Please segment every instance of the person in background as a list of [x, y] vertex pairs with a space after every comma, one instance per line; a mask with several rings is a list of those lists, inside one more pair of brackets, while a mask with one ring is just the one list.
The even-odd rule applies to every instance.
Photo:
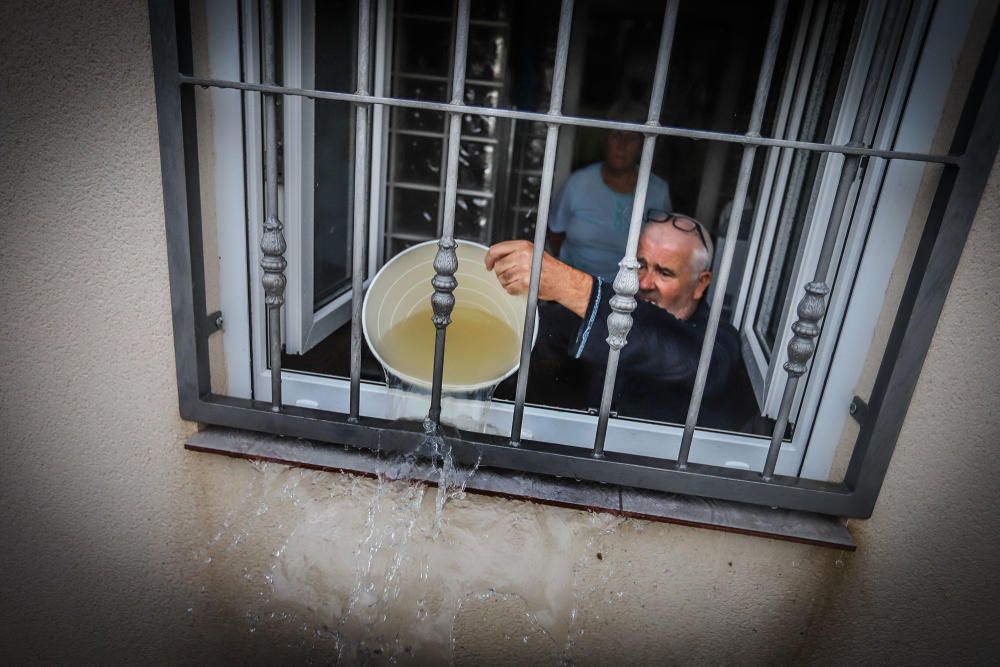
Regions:
[[[637, 164], [641, 154], [643, 137], [640, 133], [614, 130], [607, 133], [604, 161], [587, 166], [572, 173], [557, 196], [550, 214], [548, 244], [553, 255], [570, 266], [609, 282], [613, 280], [624, 252], [638, 177]], [[672, 211], [668, 183], [654, 174], [650, 174], [644, 210], [651, 208]], [[628, 122], [645, 122], [647, 109], [628, 98], [615, 103], [608, 112], [608, 119]]]
[[[690, 217], [661, 210], [649, 210], [637, 246], [639, 288], [632, 327], [621, 353], [612, 406], [623, 415], [679, 423], [685, 422], [708, 322], [709, 308], [704, 298], [711, 281], [713, 242], [703, 226]], [[549, 404], [561, 394], [580, 389], [587, 407], [599, 407], [608, 355], [607, 325], [613, 288], [604, 278], [579, 270], [545, 252], [538, 291], [540, 323], [529, 382], [529, 402]], [[752, 417], [755, 407], [742, 359], [739, 335], [730, 323], [721, 320], [715, 339], [699, 419], [700, 426], [739, 429]], [[528, 291], [533, 244], [517, 240], [494, 244], [486, 255], [486, 269], [491, 270], [508, 293], [522, 294]], [[572, 376], [560, 385], [560, 377]]]

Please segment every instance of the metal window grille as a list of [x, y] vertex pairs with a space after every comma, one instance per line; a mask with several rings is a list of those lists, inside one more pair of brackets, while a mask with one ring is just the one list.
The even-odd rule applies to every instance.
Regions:
[[[747, 132], [736, 134], [660, 125], [658, 121], [668, 74], [679, 0], [666, 4], [647, 121], [640, 124], [568, 116], [561, 113], [574, 0], [562, 0], [550, 107], [546, 113], [468, 106], [464, 102], [466, 52], [469, 36], [470, 0], [458, 0], [449, 102], [433, 102], [375, 96], [370, 91], [370, 3], [358, 3], [357, 86], [353, 94], [277, 86], [274, 8], [269, 0], [262, 2], [262, 84], [218, 80], [180, 73], [192, 68], [183, 15], [171, 0], [150, 0], [150, 10], [180, 405], [183, 417], [201, 422], [358, 446], [381, 452], [410, 452], [429, 434], [439, 434], [457, 462], [482, 465], [844, 516], [870, 516], [1000, 139], [1000, 67], [996, 66], [1000, 32], [994, 24], [949, 154], [937, 155], [874, 149], [864, 144], [864, 128], [878, 85], [878, 76], [868, 78], [851, 140], [842, 146], [760, 136], [788, 0], [775, 1]], [[864, 161], [871, 157], [942, 164], [944, 169], [844, 480], [827, 483], [773, 473], [798, 380], [807, 369], [824, 315], [837, 225], [828, 225], [817, 270], [800, 301], [785, 365], [787, 376], [781, 407], [763, 470], [746, 471], [692, 463], [689, 458], [725, 290], [717, 288], [712, 298], [708, 327], [677, 460], [659, 459], [604, 451], [619, 354], [627, 343], [638, 285], [636, 251], [655, 143], [662, 136], [741, 144], [743, 151], [728, 229], [738, 227], [758, 147], [773, 147], [845, 155], [831, 219], [840, 221], [851, 185]], [[352, 103], [357, 146], [366, 146], [371, 109], [377, 105], [444, 112], [448, 120], [442, 226], [435, 263], [433, 307], [436, 336], [431, 406], [424, 424], [400, 424], [360, 416], [361, 311], [366, 231], [369, 154], [359, 149], [354, 168], [353, 299], [349, 412], [342, 414], [281, 404], [281, 335], [278, 315], [284, 300], [285, 245], [278, 210], [276, 105], [281, 95]], [[522, 423], [540, 271], [560, 128], [568, 125], [641, 132], [644, 138], [626, 251], [613, 287], [608, 364], [596, 430], [591, 451], [522, 439]], [[530, 286], [510, 437], [475, 434], [454, 437], [440, 432], [443, 354], [454, 300], [456, 261], [454, 234], [459, 142], [463, 114], [469, 113], [540, 123], [547, 127]], [[195, 85], [261, 92], [264, 100], [265, 205], [262, 245], [272, 373], [271, 404], [213, 394], [210, 387], [207, 338], [213, 329], [206, 319], [193, 93]], [[715, 281], [724, 287], [732, 267], [736, 234], [723, 232], [725, 240]], [[877, 72], [886, 49], [876, 49], [871, 70]]]

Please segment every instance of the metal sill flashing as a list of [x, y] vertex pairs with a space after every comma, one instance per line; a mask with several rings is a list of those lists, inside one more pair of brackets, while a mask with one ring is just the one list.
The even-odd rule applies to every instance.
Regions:
[[[788, 510], [775, 509], [742, 503], [642, 490], [564, 478], [528, 474], [480, 467], [464, 486], [467, 492], [524, 500], [583, 510], [604, 512], [636, 518], [719, 530], [851, 551], [857, 548], [850, 533], [839, 519], [824, 515]], [[328, 471], [377, 476], [385, 470], [384, 459], [369, 451], [293, 438], [219, 427], [208, 427], [189, 437], [184, 448], [188, 450]], [[414, 466], [412, 479], [433, 485], [436, 476], [430, 462]]]

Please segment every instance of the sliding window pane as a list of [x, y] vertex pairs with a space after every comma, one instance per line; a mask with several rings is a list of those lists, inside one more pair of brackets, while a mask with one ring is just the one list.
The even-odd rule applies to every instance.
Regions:
[[395, 161], [393, 178], [395, 182], [414, 183], [438, 187], [441, 179], [442, 147], [442, 139], [418, 136], [400, 135], [396, 137], [397, 156]]
[[439, 199], [438, 191], [415, 190], [399, 187], [392, 190], [392, 213], [390, 231], [396, 233], [415, 235], [428, 239], [436, 237]]
[[[314, 105], [314, 184], [313, 239], [313, 306], [316, 311], [350, 286], [352, 267], [351, 254], [353, 215], [354, 120], [351, 105], [342, 102], [316, 101]], [[354, 3], [346, 0], [316, 3], [316, 30], [329, 37], [315, 41], [315, 86], [323, 90], [352, 90], [356, 44], [353, 27]]]

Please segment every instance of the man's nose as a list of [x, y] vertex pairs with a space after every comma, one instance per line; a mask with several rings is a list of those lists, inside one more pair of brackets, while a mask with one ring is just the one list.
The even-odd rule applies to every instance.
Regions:
[[640, 270], [638, 274], [639, 280], [639, 286], [640, 290], [649, 290], [653, 288], [653, 281], [650, 272], [645, 270]]

